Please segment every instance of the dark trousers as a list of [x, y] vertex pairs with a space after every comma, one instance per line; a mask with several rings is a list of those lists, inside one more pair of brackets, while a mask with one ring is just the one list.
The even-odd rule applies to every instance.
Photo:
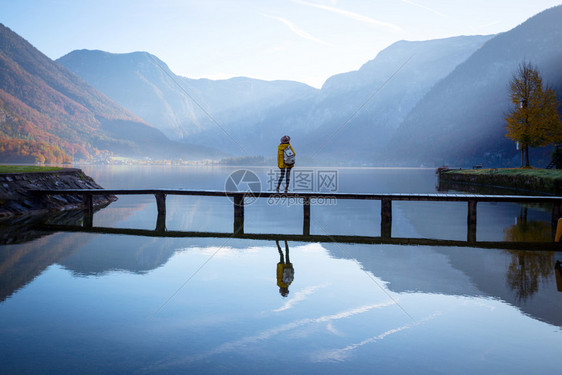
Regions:
[[286, 255], [284, 260], [283, 252], [279, 244], [279, 242], [280, 241], [276, 240], [276, 244], [280, 255], [280, 263], [285, 264], [290, 264], [289, 253], [289, 247], [287, 242], [285, 239], [285, 251]]
[[281, 173], [278, 181], [277, 190], [280, 187], [284, 177], [285, 177], [286, 182], [286, 186], [288, 189], [290, 181], [290, 176], [291, 168], [280, 168]]

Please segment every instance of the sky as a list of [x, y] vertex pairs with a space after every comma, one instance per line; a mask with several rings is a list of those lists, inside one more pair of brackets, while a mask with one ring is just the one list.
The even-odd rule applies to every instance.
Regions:
[[240, 76], [269, 80], [290, 80], [302, 82], [318, 88], [332, 75], [359, 69], [363, 64], [376, 57], [377, 53], [399, 40], [419, 41], [465, 35], [484, 35], [505, 32], [545, 9], [562, 4], [560, 0], [90, 0], [0, 0], [0, 22], [14, 31], [52, 59], [56, 59], [76, 49], [96, 49], [114, 53], [145, 51], [152, 53], [165, 62], [175, 74], [191, 78], [223, 79]]

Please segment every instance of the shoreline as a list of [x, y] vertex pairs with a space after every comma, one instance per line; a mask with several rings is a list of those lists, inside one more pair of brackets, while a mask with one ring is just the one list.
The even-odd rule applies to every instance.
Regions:
[[553, 195], [562, 195], [562, 170], [554, 170], [525, 168], [485, 169], [447, 169], [443, 168], [437, 170], [440, 185], [448, 185], [452, 187], [462, 185], [476, 187], [506, 189], [523, 193], [533, 192], [537, 193]]
[[[104, 189], [90, 177], [84, 174], [83, 170], [76, 168], [65, 168], [55, 171], [40, 171], [28, 172], [0, 173], [0, 221], [10, 220], [10, 219], [56, 212], [85, 209], [86, 207], [81, 197], [67, 195], [39, 197], [29, 193], [30, 189]], [[95, 208], [104, 207], [118, 199], [114, 196], [108, 195], [106, 196], [95, 196], [93, 203]]]

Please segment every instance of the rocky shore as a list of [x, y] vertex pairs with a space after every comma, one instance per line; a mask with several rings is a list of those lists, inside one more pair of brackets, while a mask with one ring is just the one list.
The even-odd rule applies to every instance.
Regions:
[[[67, 168], [58, 171], [48, 172], [4, 173], [0, 174], [0, 221], [22, 216], [26, 216], [51, 212], [72, 210], [86, 208], [80, 196], [67, 195], [40, 197], [33, 195], [29, 190], [38, 189], [103, 189], [92, 178], [84, 174], [82, 170], [78, 169]], [[111, 195], [104, 196], [94, 196], [93, 204], [96, 209], [105, 206], [118, 198]]]

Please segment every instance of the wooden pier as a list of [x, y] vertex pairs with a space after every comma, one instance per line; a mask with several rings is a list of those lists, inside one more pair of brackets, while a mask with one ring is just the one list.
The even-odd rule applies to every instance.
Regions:
[[208, 190], [152, 189], [67, 189], [65, 190], [32, 190], [33, 193], [39, 195], [82, 195], [86, 207], [84, 222], [84, 227], [92, 227], [94, 210], [93, 205], [93, 195], [152, 195], [156, 198], [157, 212], [157, 222], [155, 230], [161, 232], [166, 230], [166, 199], [167, 195], [192, 196], [226, 197], [232, 200], [234, 211], [234, 223], [233, 234], [244, 234], [244, 213], [245, 199], [281, 199], [302, 200], [303, 212], [303, 236], [310, 236], [311, 204], [311, 199], [336, 200], [381, 200], [381, 241], [391, 240], [392, 214], [392, 201], [460, 202], [467, 202], [467, 243], [476, 243], [477, 203], [482, 202], [504, 202], [524, 204], [550, 204], [552, 208], [552, 224], [554, 228], [562, 214], [562, 197], [556, 196], [491, 195], [463, 194], [389, 194], [333, 193], [308, 192], [300, 193], [251, 192], [231, 192]]

